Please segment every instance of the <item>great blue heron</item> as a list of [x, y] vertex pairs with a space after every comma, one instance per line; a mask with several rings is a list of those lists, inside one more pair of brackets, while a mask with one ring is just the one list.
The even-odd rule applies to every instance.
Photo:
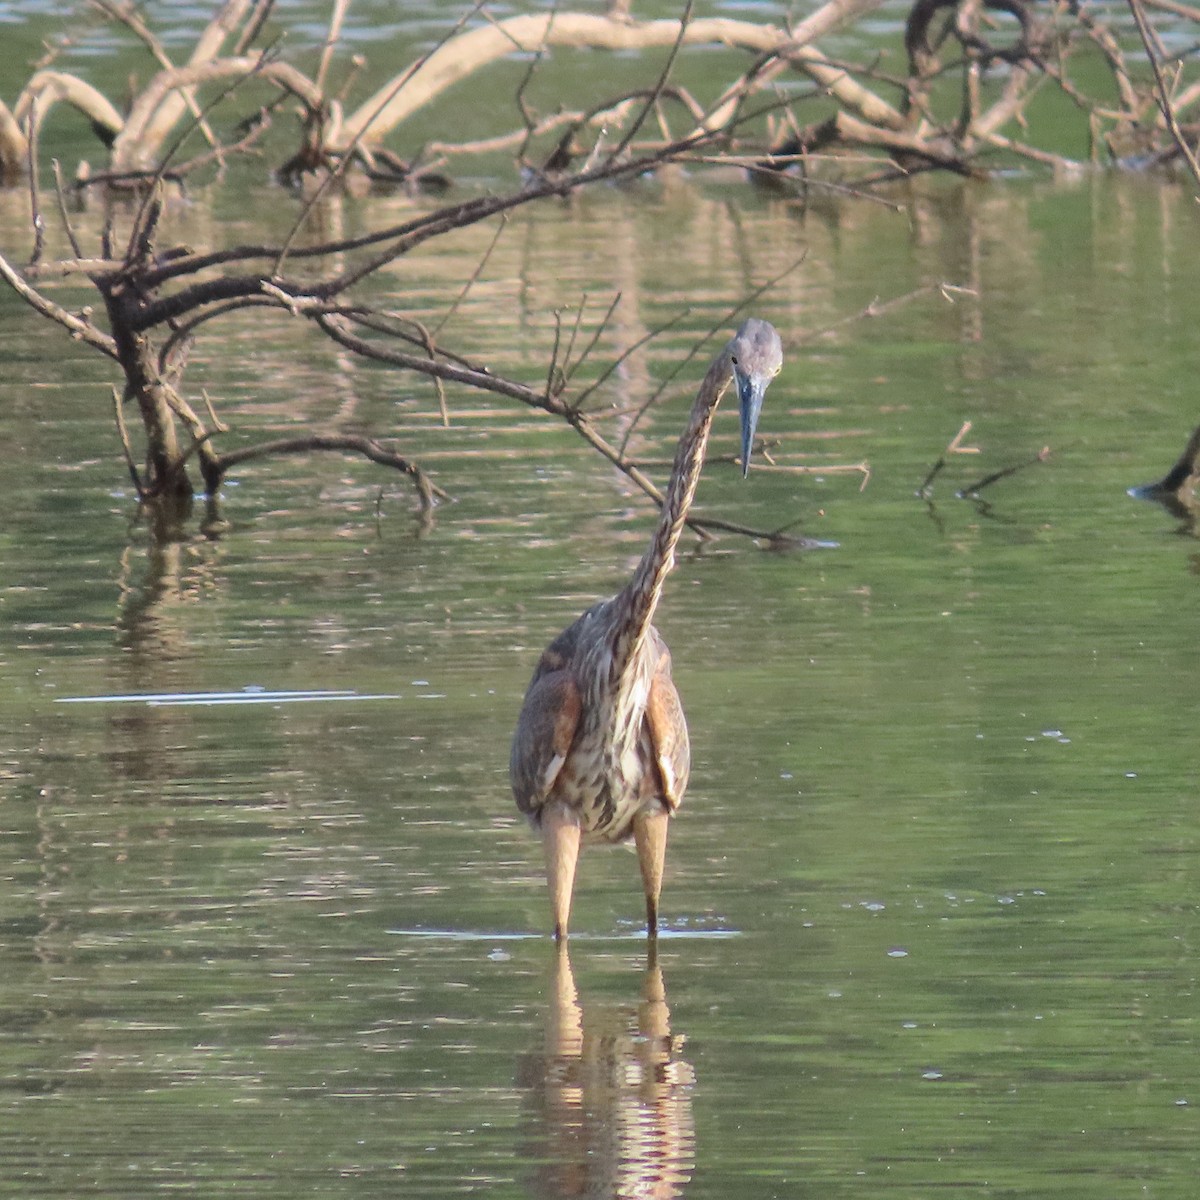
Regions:
[[740, 410], [743, 477], [747, 473], [752, 442], [765, 390], [782, 365], [782, 343], [773, 325], [754, 318], [747, 320], [712, 362], [702, 383], [678, 447], [656, 531], [629, 583], [614, 598], [595, 604], [552, 641], [539, 660], [525, 696], [510, 752], [510, 777], [517, 805], [541, 831], [556, 939], [566, 937], [580, 841], [618, 843], [634, 837], [645, 894], [648, 935], [655, 937], [669, 817], [682, 801], [691, 768], [688, 735], [681, 704], [671, 677], [671, 655], [652, 621], [696, 489], [716, 407], [730, 384], [736, 384]]

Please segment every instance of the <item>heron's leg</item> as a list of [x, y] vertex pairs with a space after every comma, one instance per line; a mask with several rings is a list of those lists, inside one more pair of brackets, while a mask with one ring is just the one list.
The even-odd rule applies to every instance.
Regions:
[[647, 929], [648, 937], [657, 937], [658, 902], [662, 883], [669, 815], [665, 809], [660, 808], [656, 811], [640, 811], [634, 820], [634, 836], [646, 899]]
[[568, 925], [581, 833], [577, 816], [562, 804], [554, 803], [547, 808], [542, 817], [541, 826], [551, 904], [554, 921], [554, 937], [560, 941], [567, 936]]

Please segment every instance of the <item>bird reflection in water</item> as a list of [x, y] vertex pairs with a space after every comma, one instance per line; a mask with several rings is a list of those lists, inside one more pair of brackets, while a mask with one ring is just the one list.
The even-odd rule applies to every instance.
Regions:
[[652, 942], [635, 1015], [628, 1006], [580, 1002], [565, 941], [558, 944], [547, 991], [543, 1048], [523, 1058], [517, 1077], [528, 1094], [533, 1127], [523, 1159], [531, 1163], [532, 1194], [547, 1197], [681, 1197], [694, 1168], [694, 1133], [691, 1095], [695, 1072], [682, 1055], [684, 1036], [672, 1033], [664, 981]]

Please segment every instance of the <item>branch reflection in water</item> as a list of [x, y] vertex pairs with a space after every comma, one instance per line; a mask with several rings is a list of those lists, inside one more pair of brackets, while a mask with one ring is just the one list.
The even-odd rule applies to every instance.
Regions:
[[691, 1178], [695, 1157], [692, 1098], [695, 1070], [682, 1056], [684, 1035], [672, 1032], [662, 971], [652, 942], [635, 1013], [630, 1006], [580, 1002], [565, 942], [557, 945], [547, 988], [544, 1037], [541, 1048], [521, 1057], [517, 1080], [527, 1095], [531, 1129], [521, 1158], [531, 1164], [531, 1193], [540, 1197], [679, 1197]]

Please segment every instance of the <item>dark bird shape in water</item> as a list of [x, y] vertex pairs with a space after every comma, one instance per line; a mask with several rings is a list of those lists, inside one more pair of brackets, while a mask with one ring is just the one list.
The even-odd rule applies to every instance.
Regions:
[[729, 385], [736, 387], [740, 415], [743, 477], [748, 470], [751, 449], [765, 390], [782, 366], [782, 343], [772, 324], [754, 318], [747, 320], [709, 366], [679, 444], [656, 530], [630, 582], [613, 598], [595, 604], [552, 641], [539, 660], [524, 699], [511, 749], [510, 776], [516, 803], [542, 835], [556, 939], [566, 937], [580, 842], [620, 843], [634, 837], [643, 882], [649, 936], [656, 936], [668, 821], [683, 800], [690, 769], [689, 741], [683, 710], [671, 676], [671, 655], [652, 622], [696, 490], [715, 411]]
[[1132, 497], [1157, 501], [1173, 515], [1181, 519], [1194, 521], [1197, 511], [1196, 489], [1200, 478], [1200, 425], [1191, 435], [1183, 452], [1166, 476], [1155, 483], [1127, 489]]

